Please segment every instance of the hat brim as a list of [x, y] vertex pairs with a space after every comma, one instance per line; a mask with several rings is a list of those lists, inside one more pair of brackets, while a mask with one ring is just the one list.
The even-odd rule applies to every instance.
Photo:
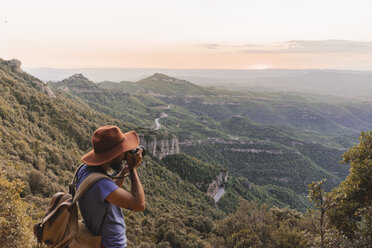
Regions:
[[136, 132], [134, 131], [129, 131], [131, 132], [123, 133], [124, 138], [122, 142], [113, 148], [104, 152], [96, 153], [92, 150], [83, 156], [81, 159], [84, 163], [90, 166], [96, 166], [104, 164], [110, 161], [116, 157], [120, 155], [120, 154], [138, 147], [139, 143], [139, 138]]

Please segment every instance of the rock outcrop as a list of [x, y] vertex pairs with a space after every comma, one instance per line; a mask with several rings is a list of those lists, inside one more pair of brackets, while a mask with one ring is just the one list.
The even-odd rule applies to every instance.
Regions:
[[11, 68], [14, 72], [22, 72], [21, 65], [21, 61], [16, 59], [13, 59], [9, 61], [9, 64]]
[[56, 98], [55, 94], [53, 92], [49, 86], [48, 85], [41, 82], [39, 82], [35, 81], [34, 84], [35, 82], [35, 87], [39, 89], [41, 91], [49, 96], [49, 97]]
[[145, 140], [141, 143], [145, 146], [146, 151], [153, 156], [159, 159], [161, 159], [169, 155], [178, 154], [179, 152], [179, 142], [177, 137], [171, 134], [166, 134], [164, 135], [158, 135], [141, 137], [140, 140]]
[[226, 172], [221, 172], [214, 181], [211, 182], [208, 186], [207, 194], [212, 197], [216, 194], [220, 186], [224, 186], [228, 179], [228, 171]]
[[14, 72], [19, 73], [19, 72], [23, 72], [21, 68], [21, 64], [22, 64], [20, 60], [14, 59], [9, 60], [5, 60], [1, 58], [0, 59], [0, 66], [3, 65], [4, 65], [9, 68]]

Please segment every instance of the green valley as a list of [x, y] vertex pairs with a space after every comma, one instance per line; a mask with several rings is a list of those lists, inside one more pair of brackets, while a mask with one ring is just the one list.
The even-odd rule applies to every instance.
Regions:
[[[136, 116], [135, 124], [154, 130], [154, 121], [157, 117], [162, 126], [161, 130], [175, 134], [179, 140], [181, 151], [208, 163], [220, 164], [227, 167], [232, 177], [245, 177], [252, 183], [259, 185], [276, 185], [299, 194], [300, 199], [307, 191], [307, 185], [313, 181], [328, 177], [328, 190], [343, 180], [348, 172], [347, 166], [337, 164], [347, 147], [354, 144], [361, 130], [365, 130], [372, 126], [369, 119], [361, 120], [361, 116], [369, 115], [369, 108], [365, 108], [366, 103], [360, 103], [359, 114], [352, 114], [346, 109], [347, 103], [333, 102], [334, 98], [306, 95], [296, 95], [288, 93], [231, 92], [224, 90], [198, 86], [184, 80], [180, 80], [161, 74], [154, 74], [153, 76], [134, 82], [125, 82], [121, 83], [105, 82], [98, 84], [99, 89], [74, 90], [75, 86], [71, 78], [51, 84], [54, 88], [69, 87], [67, 94], [77, 96], [98, 111], [102, 111], [122, 120], [131, 116]], [[107, 107], [111, 112], [103, 111]], [[65, 85], [70, 81], [70, 86]]]

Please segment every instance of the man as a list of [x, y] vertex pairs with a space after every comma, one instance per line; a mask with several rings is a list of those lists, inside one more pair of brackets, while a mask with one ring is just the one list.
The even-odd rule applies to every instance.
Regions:
[[[93, 150], [88, 153], [81, 158], [84, 164], [79, 171], [77, 177], [77, 188], [91, 172], [97, 172], [107, 173], [109, 168], [118, 169], [123, 161], [127, 163], [119, 173], [120, 178], [112, 180], [108, 179], [101, 179], [94, 183], [79, 200], [79, 206], [84, 221], [88, 228], [93, 234], [102, 236], [101, 248], [127, 248], [126, 229], [121, 207], [135, 211], [144, 211], [145, 207], [145, 200], [143, 188], [137, 173], [137, 168], [140, 164], [142, 160], [142, 150], [134, 154], [130, 154], [129, 151], [138, 147], [139, 143], [138, 135], [134, 131], [122, 133], [118, 127], [114, 126], [104, 126], [97, 129], [92, 136]], [[121, 188], [124, 180], [124, 175], [130, 172], [131, 188], [131, 193]]]

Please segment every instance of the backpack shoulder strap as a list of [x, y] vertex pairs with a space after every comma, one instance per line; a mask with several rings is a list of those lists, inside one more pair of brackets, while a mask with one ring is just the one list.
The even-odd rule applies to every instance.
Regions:
[[78, 188], [75, 194], [73, 199], [73, 203], [75, 203], [89, 188], [92, 185], [97, 181], [100, 179], [106, 178], [112, 180], [109, 176], [102, 173], [97, 172], [93, 172], [85, 178]]
[[[84, 179], [77, 190], [75, 195], [73, 199], [73, 203], [75, 203], [94, 183], [100, 179], [102, 179], [106, 178], [112, 180], [112, 178], [102, 173], [97, 172], [93, 172]], [[105, 210], [105, 212], [100, 225], [99, 234], [101, 234], [103, 228], [104, 222], [106, 218], [110, 204], [108, 204]]]
[[69, 193], [74, 197], [76, 189], [76, 185], [77, 175], [79, 171], [84, 165], [84, 163], [82, 163], [76, 170], [69, 186]]

